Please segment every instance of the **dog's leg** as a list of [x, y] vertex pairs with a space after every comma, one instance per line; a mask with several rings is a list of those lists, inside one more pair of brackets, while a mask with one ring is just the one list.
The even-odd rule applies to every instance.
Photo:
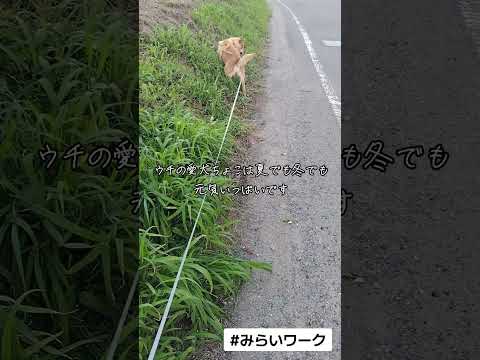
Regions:
[[238, 62], [236, 71], [238, 75], [240, 78], [242, 85], [242, 89], [245, 96], [246, 94], [245, 80], [246, 74], [245, 76], [246, 69], [245, 71], [246, 64], [252, 60], [255, 56], [255, 54], [246, 54]]
[[242, 87], [243, 94], [246, 96], [246, 92], [245, 79], [245, 69], [243, 68], [242, 67], [239, 71], [239, 75]]

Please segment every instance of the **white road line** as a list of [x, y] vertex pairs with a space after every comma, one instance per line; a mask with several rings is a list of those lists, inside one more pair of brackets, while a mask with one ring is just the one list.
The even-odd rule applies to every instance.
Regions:
[[326, 40], [322, 40], [322, 42], [323, 42], [325, 46], [332, 47], [341, 47], [341, 41]]
[[316, 71], [320, 79], [321, 84], [324, 91], [330, 104], [339, 126], [341, 127], [341, 103], [336, 95], [334, 90], [330, 83], [321, 63], [320, 62], [316, 53], [313, 47], [312, 42], [308, 34], [303, 26], [297, 17], [289, 7], [280, 0], [277, 1], [287, 9], [290, 13], [303, 37], [306, 46]]

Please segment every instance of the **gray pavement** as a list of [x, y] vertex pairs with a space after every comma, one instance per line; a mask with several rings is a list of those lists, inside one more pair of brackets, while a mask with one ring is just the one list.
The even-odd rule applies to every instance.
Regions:
[[[272, 263], [273, 273], [257, 272], [241, 290], [228, 327], [296, 327], [301, 328], [326, 327], [334, 329], [334, 351], [330, 353], [308, 352], [248, 352], [222, 353], [221, 358], [234, 360], [261, 359], [340, 359], [340, 293], [341, 289], [340, 204], [340, 168], [341, 136], [340, 129], [297, 24], [288, 10], [275, 0], [271, 0], [272, 12], [269, 49], [265, 73], [265, 94], [258, 107], [254, 122], [257, 128], [256, 137], [260, 140], [250, 148], [246, 164], [262, 162], [267, 166], [299, 163], [304, 167], [310, 165], [326, 165], [329, 170], [326, 176], [305, 174], [301, 177], [272, 176], [247, 179], [248, 185], [262, 186], [285, 183], [288, 187], [285, 196], [252, 195], [246, 197], [242, 205], [237, 237], [248, 251], [246, 257]], [[340, 47], [325, 46], [323, 40], [340, 41], [340, 1], [328, 0], [283, 0], [302, 24], [309, 36], [324, 72], [336, 94], [340, 98]]]

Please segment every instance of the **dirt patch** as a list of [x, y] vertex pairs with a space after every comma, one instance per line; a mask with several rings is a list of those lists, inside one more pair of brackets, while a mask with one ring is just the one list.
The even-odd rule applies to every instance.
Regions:
[[139, 21], [140, 33], [149, 35], [156, 26], [167, 26], [171, 25], [176, 26], [182, 24], [193, 24], [190, 15], [192, 9], [200, 0], [139, 0]]

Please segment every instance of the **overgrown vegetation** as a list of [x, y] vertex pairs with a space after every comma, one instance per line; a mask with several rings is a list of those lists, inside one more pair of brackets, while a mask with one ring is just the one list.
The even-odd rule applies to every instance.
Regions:
[[[68, 146], [80, 143], [85, 152], [100, 144], [112, 146], [125, 137], [135, 144], [138, 138], [137, 64], [138, 44], [135, 31], [129, 34], [126, 14], [115, 13], [107, 1], [42, 1], [2, 2], [2, 18], [0, 22], [0, 255], [0, 359], [104, 359], [133, 277], [138, 267], [138, 217], [132, 214], [130, 201], [137, 170], [117, 171], [114, 164], [107, 168], [88, 166], [85, 155], [79, 156], [78, 168], [72, 168], [71, 159], [61, 160]], [[124, 330], [115, 358], [137, 358], [139, 352], [136, 346], [137, 316], [133, 315]], [[58, 154], [49, 169], [38, 153], [47, 145]]]
[[[156, 167], [200, 165], [214, 162], [220, 145], [228, 116], [238, 84], [238, 79], [227, 79], [223, 73], [223, 67], [216, 54], [216, 41], [233, 36], [245, 37], [248, 52], [256, 52], [261, 55], [267, 31], [269, 12], [266, 2], [262, 0], [239, 0], [235, 1], [206, 1], [193, 11], [194, 30], [185, 26], [177, 28], [157, 29], [151, 37], [141, 42], [140, 76], [140, 176], [142, 199], [141, 229], [140, 233], [142, 268], [140, 308], [140, 359], [146, 359], [178, 269], [180, 260], [202, 200], [194, 191], [195, 185], [207, 183], [208, 176], [169, 174], [166, 170], [157, 175]], [[220, 340], [222, 333], [222, 301], [236, 293], [241, 282], [247, 279], [254, 268], [268, 269], [268, 265], [242, 260], [232, 255], [230, 233], [232, 222], [228, 216], [233, 201], [229, 195], [207, 197], [160, 344], [156, 359], [187, 359], [203, 342]], [[234, 139], [242, 130], [241, 122], [235, 117], [220, 158], [221, 164], [225, 165], [234, 150]], [[249, 64], [247, 76], [251, 82], [259, 72], [260, 60]], [[229, 177], [215, 176], [211, 182], [223, 186], [233, 183]], [[243, 110], [248, 100], [240, 97], [237, 113]]]

